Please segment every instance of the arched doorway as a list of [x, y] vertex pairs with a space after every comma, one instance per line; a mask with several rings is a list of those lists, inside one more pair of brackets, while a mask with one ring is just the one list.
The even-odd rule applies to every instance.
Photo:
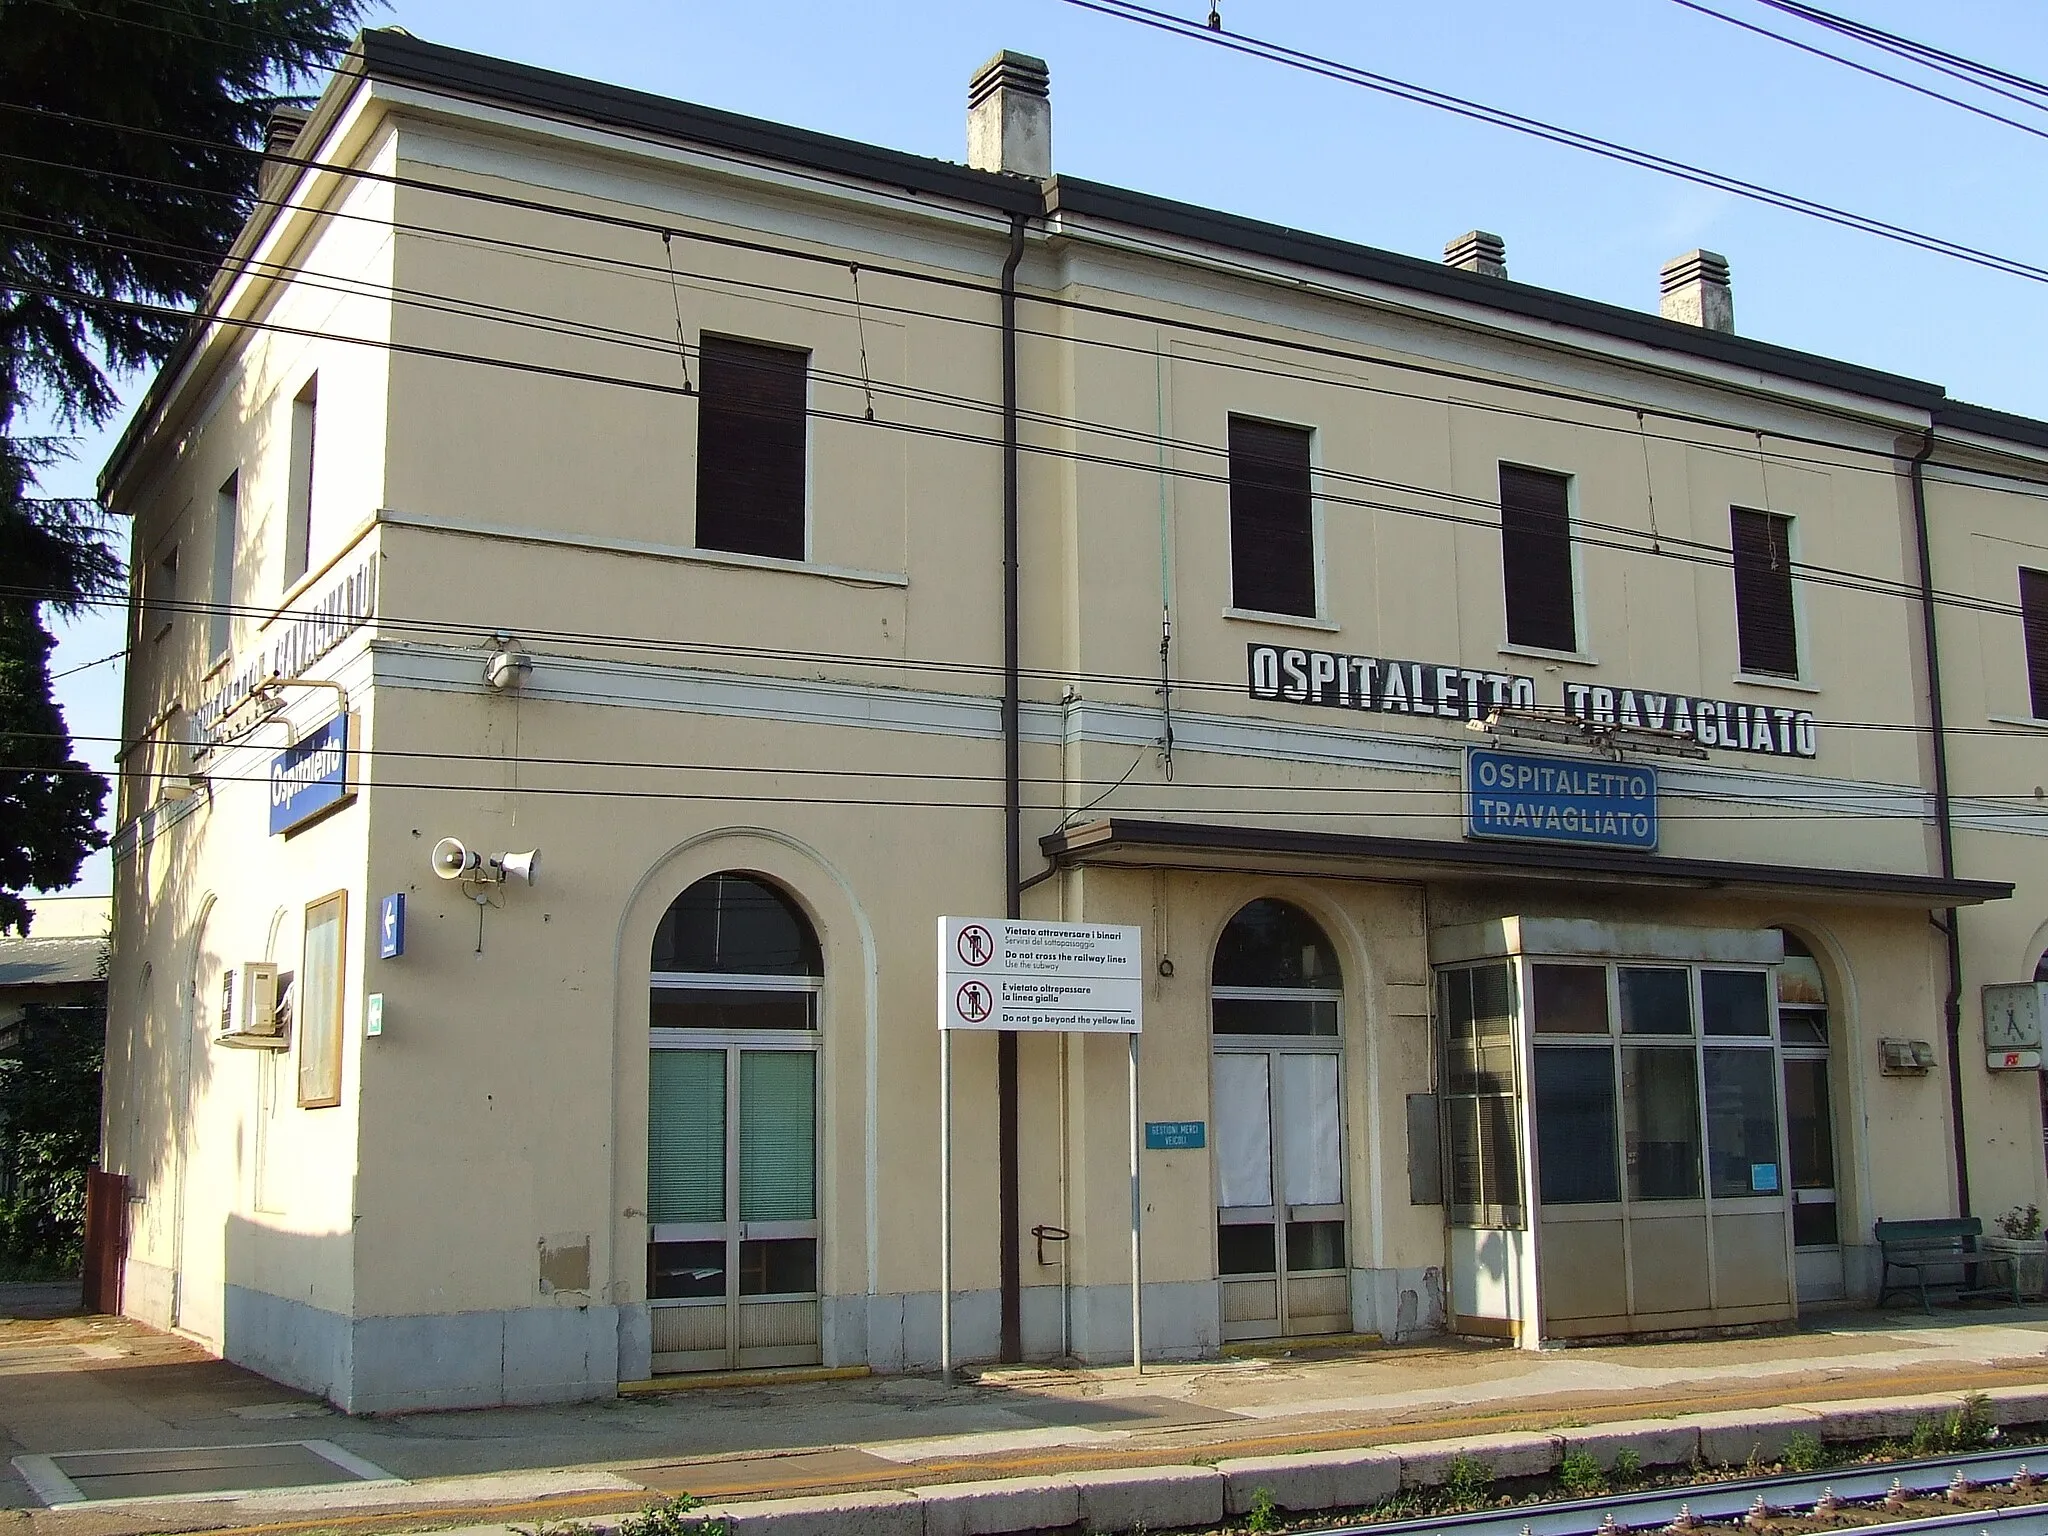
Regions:
[[824, 974], [820, 946], [812, 924], [784, 891], [755, 875], [722, 872], [695, 883], [669, 907], [656, 931], [651, 953], [648, 1166], [648, 1286], [655, 1372], [817, 1363], [819, 1355], [818, 1089], [819, 999]]
[[1217, 1250], [1224, 1338], [1245, 1339], [1349, 1331], [1350, 1317], [1342, 1103], [1342, 979], [1333, 946], [1311, 916], [1289, 903], [1270, 898], [1253, 901], [1235, 914], [1219, 939], [1212, 967], [1213, 1099], [1217, 1213]]
[[1777, 972], [1778, 1025], [1784, 1085], [1786, 1137], [1798, 1295], [1801, 1302], [1842, 1299], [1847, 1294], [1840, 1234], [1836, 1159], [1829, 1062], [1833, 1032], [1826, 981], [1812, 950], [1793, 933], [1783, 930], [1784, 958]]

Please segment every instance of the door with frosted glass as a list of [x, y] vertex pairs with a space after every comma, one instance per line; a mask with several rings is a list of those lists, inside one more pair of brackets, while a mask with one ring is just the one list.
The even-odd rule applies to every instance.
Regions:
[[650, 1055], [648, 1286], [656, 1372], [817, 1363], [819, 1354], [816, 1099], [816, 1050], [724, 1047], [655, 1048]]
[[1334, 1049], [1293, 1047], [1246, 1050], [1216, 1049], [1212, 1106], [1218, 1188], [1218, 1258], [1224, 1338], [1243, 1339], [1349, 1331], [1350, 1319], [1341, 1124], [1340, 1057]]

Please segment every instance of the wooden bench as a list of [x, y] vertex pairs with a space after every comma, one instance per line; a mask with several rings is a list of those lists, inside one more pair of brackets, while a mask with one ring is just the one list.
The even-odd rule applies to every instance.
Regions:
[[[1898, 1221], [1878, 1220], [1874, 1233], [1881, 1250], [1883, 1267], [1878, 1305], [1882, 1307], [1893, 1292], [1917, 1292], [1924, 1311], [1931, 1313], [1929, 1283], [1953, 1291], [1957, 1299], [1974, 1296], [2008, 1296], [2016, 1304], [2020, 1302], [2018, 1267], [2010, 1255], [1978, 1251], [1983, 1229], [1980, 1217]], [[1994, 1286], [1977, 1284], [1982, 1269], [2002, 1266], [2009, 1284]], [[1954, 1279], [1930, 1278], [1930, 1271], [1954, 1270]], [[1890, 1280], [1895, 1269], [1910, 1278], [1896, 1285]]]

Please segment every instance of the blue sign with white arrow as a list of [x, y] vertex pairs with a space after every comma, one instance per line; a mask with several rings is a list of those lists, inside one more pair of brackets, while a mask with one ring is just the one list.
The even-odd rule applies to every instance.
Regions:
[[403, 892], [385, 895], [381, 900], [379, 939], [379, 957], [387, 960], [402, 956], [405, 948], [405, 918], [406, 898]]

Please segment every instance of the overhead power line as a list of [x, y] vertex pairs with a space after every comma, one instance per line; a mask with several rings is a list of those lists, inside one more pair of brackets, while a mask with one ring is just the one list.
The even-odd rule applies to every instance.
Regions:
[[1835, 63], [1857, 72], [1901, 87], [1915, 93], [1956, 107], [1973, 114], [2014, 128], [2039, 138], [2048, 139], [2048, 127], [2026, 122], [1852, 59], [1845, 56], [1741, 19], [1694, 0], [1673, 0], [1677, 5], [1803, 52]]
[[1127, 0], [1063, 0], [1067, 4], [1166, 33], [1218, 47], [1642, 169], [2033, 282], [2048, 283], [2048, 267], [2012, 257], [1616, 142], [1239, 32], [1226, 32]]
[[2048, 109], [2048, 84], [1929, 45], [1796, 0], [1757, 0], [1760, 4], [1916, 63], [2026, 105]]

